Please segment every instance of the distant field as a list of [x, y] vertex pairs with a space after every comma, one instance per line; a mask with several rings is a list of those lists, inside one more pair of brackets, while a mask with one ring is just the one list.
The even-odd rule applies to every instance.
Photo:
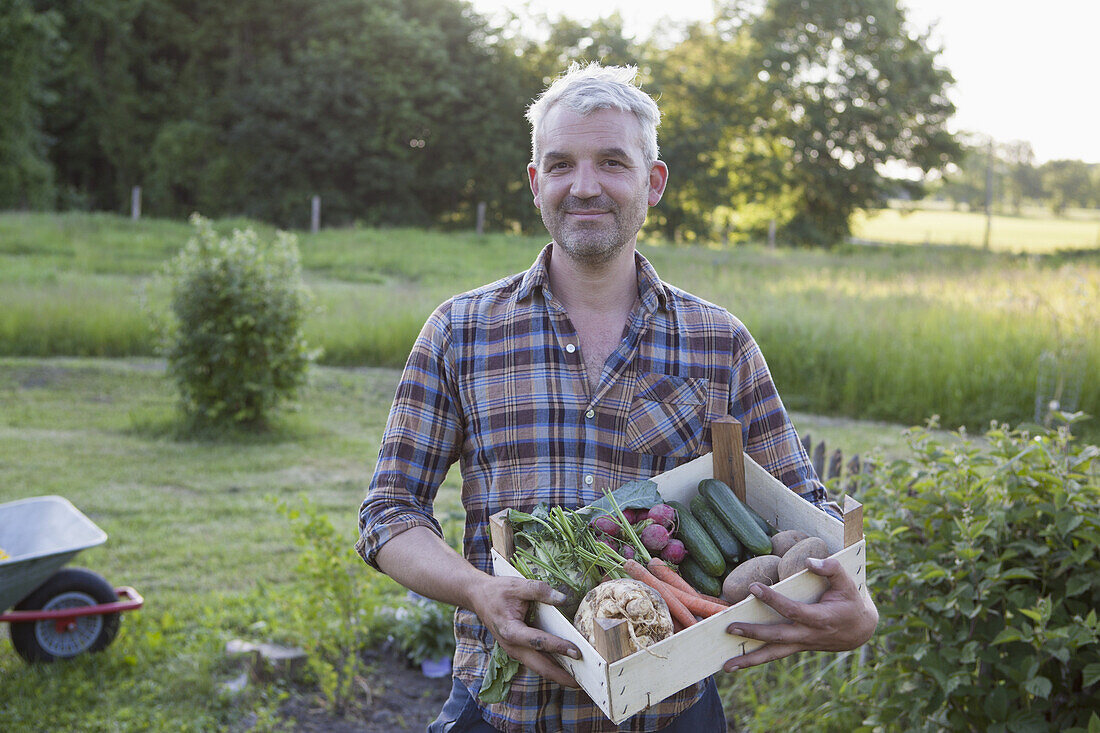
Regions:
[[[887, 243], [982, 246], [985, 234], [986, 216], [977, 212], [920, 209], [911, 211], [891, 208], [862, 213], [853, 221], [853, 236], [859, 240]], [[1059, 250], [1100, 248], [1100, 211], [1091, 218], [1086, 217], [1089, 212], [1074, 212], [1075, 216], [1055, 217], [1048, 212], [1030, 211], [1020, 216], [993, 215], [989, 247], [994, 250], [1008, 252], [1047, 253]]]
[[[994, 419], [1018, 424], [1034, 417], [1039, 383], [1062, 380], [1064, 404], [1100, 417], [1100, 253], [1085, 250], [1072, 255], [1018, 255], [956, 247], [842, 247], [831, 251], [743, 246], [730, 249], [672, 246], [648, 239], [640, 248], [666, 280], [729, 309], [747, 325], [761, 345], [787, 405], [801, 412], [916, 424], [937, 413], [945, 427], [980, 429]], [[186, 241], [191, 230], [184, 222], [138, 221], [103, 214], [0, 214], [0, 356], [151, 356], [155, 345], [141, 303], [163, 301], [165, 288], [153, 275]], [[448, 296], [527, 268], [546, 238], [398, 229], [335, 229], [299, 236], [303, 265], [320, 310], [307, 321], [307, 340], [324, 348], [323, 364], [400, 367], [427, 314]], [[1043, 352], [1058, 353], [1061, 372], [1039, 369]], [[1100, 419], [1083, 431], [1100, 435]], [[223, 230], [244, 222], [218, 222]]]

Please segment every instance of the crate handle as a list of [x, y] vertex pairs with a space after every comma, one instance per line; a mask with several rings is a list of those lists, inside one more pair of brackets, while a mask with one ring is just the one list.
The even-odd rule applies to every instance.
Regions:
[[711, 421], [713, 473], [715, 478], [730, 486], [737, 497], [743, 503], [746, 499], [746, 484], [741, 423], [730, 415]]

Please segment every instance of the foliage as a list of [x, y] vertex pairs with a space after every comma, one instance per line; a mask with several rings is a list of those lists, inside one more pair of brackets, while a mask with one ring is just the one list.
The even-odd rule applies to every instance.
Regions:
[[317, 355], [307, 348], [301, 329], [312, 297], [302, 282], [295, 236], [279, 232], [273, 243], [263, 246], [254, 230], [235, 230], [231, 238], [219, 237], [208, 220], [196, 215], [191, 218], [196, 233], [167, 268], [171, 282], [171, 317], [166, 323], [163, 348], [171, 374], [179, 390], [183, 411], [196, 427], [262, 427], [271, 411], [284, 401], [294, 397], [306, 378], [307, 368]]
[[917, 191], [920, 185], [888, 180], [881, 171], [885, 163], [902, 162], [926, 172], [942, 168], [960, 152], [946, 125], [955, 109], [945, 93], [953, 76], [936, 62], [937, 52], [930, 47], [929, 34], [912, 28], [897, 0], [769, 0], [761, 17], [748, 28], [755, 45], [752, 55], [771, 107], [762, 113], [768, 135], [788, 142], [793, 152], [786, 180], [802, 194], [796, 216], [785, 226], [786, 240], [814, 244], [834, 244], [849, 234], [849, 221], [854, 211], [884, 200], [900, 184]]
[[418, 665], [423, 662], [453, 657], [456, 646], [453, 627], [454, 607], [443, 603], [422, 597], [417, 597], [387, 610], [389, 637], [412, 664]]
[[304, 638], [309, 659], [309, 667], [316, 676], [322, 695], [332, 710], [342, 712], [351, 702], [357, 677], [363, 668], [361, 653], [368, 645], [382, 640], [386, 632], [384, 605], [393, 599], [394, 583], [381, 574], [365, 572], [363, 563], [346, 534], [337, 531], [329, 518], [307, 498], [303, 498], [300, 507], [291, 507], [286, 501], [277, 501], [277, 509], [290, 521], [293, 542], [299, 550], [295, 568], [299, 582], [303, 581], [307, 590], [304, 596], [292, 597], [283, 612], [289, 615], [291, 627], [299, 638]]
[[1100, 710], [1100, 537], [1100, 477], [1095, 460], [1100, 448], [1072, 441], [1067, 428], [1034, 435], [995, 423], [979, 442], [963, 436], [948, 444], [924, 429], [912, 432], [913, 457], [881, 467], [871, 478], [863, 499], [868, 509], [869, 588], [874, 589], [883, 621], [875, 640], [873, 665], [862, 686], [863, 697], [836, 698], [835, 710], [866, 710], [867, 724], [895, 726], [908, 730], [1083, 730]]
[[1100, 208], [1100, 164], [1088, 164], [1078, 160], [1050, 160], [1036, 166], [1031, 145], [1024, 141], [997, 141], [983, 135], [962, 135], [963, 154], [954, 166], [949, 166], [943, 180], [935, 188], [936, 197], [948, 199], [957, 206], [966, 205], [972, 211], [984, 211], [988, 199], [994, 212], [1008, 212], [1019, 217], [1026, 202], [1040, 202], [1057, 216], [1064, 217], [1069, 207]]
[[49, 208], [53, 200], [53, 171], [47, 156], [47, 137], [43, 131], [42, 106], [50, 101], [49, 82], [53, 69], [53, 59], [62, 48], [59, 33], [59, 17], [55, 11], [37, 12], [31, 0], [3, 0], [0, 4], [0, 69], [4, 70], [0, 77], [0, 208]]
[[168, 0], [63, 0], [53, 5], [65, 51], [55, 53], [57, 70], [47, 81], [48, 96], [29, 110], [45, 118], [43, 132], [52, 142], [47, 159], [61, 188], [56, 205], [123, 211], [134, 185], [144, 186], [144, 210], [178, 218], [198, 209], [216, 215], [247, 215], [285, 226], [303, 227], [309, 222], [310, 196], [321, 195], [325, 223], [472, 223], [478, 200], [489, 203], [489, 220], [504, 225], [517, 214], [522, 190], [525, 140], [522, 112], [526, 100], [515, 56], [486, 23], [457, 0], [329, 0], [325, 2], [249, 0], [233, 4]]
[[708, 241], [733, 237], [739, 240], [765, 232], [771, 219], [784, 224], [794, 215], [794, 192], [786, 178], [791, 156], [788, 146], [768, 136], [761, 125], [762, 115], [769, 101], [764, 87], [757, 82], [749, 52], [748, 37], [742, 26], [697, 23], [686, 29], [686, 38], [663, 53], [656, 54], [649, 64], [653, 87], [662, 107], [661, 156], [670, 168], [670, 184], [660, 205], [651, 215], [666, 238]]

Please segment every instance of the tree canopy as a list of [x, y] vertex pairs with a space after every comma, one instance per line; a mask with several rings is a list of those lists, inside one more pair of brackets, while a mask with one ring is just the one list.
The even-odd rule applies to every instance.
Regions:
[[945, 128], [953, 109], [945, 94], [952, 80], [923, 32], [910, 26], [896, 0], [777, 0], [718, 3], [713, 21], [669, 29], [653, 40], [630, 37], [618, 15], [590, 23], [548, 19], [534, 36], [493, 25], [460, 0], [244, 0], [229, 4], [195, 0], [3, 0], [0, 9], [0, 57], [9, 69], [0, 82], [0, 207], [126, 209], [131, 185], [144, 187], [146, 211], [172, 217], [244, 215], [295, 228], [308, 223], [310, 196], [322, 196], [326, 223], [469, 226], [481, 201], [487, 203], [491, 227], [529, 229], [539, 225], [525, 185], [530, 136], [522, 115], [527, 104], [573, 59], [635, 65], [662, 109], [661, 150], [673, 173], [666, 199], [653, 213], [652, 226], [674, 239], [756, 237], [775, 221], [792, 241], [829, 244], [845, 236], [853, 210], [881, 202], [900, 185], [887, 176], [890, 164], [937, 171], [959, 156], [959, 146]]

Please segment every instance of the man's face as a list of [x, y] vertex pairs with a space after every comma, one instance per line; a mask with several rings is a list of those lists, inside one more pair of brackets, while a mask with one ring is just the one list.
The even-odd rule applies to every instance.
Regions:
[[544, 117], [539, 139], [540, 160], [528, 167], [531, 189], [545, 225], [555, 243], [571, 257], [584, 264], [599, 265], [609, 261], [627, 245], [633, 245], [649, 208], [660, 200], [667, 177], [667, 167], [659, 161], [649, 166], [645, 164], [639, 142], [640, 126], [632, 114], [613, 109], [599, 110], [587, 116], [581, 116], [564, 107], [555, 106]]

